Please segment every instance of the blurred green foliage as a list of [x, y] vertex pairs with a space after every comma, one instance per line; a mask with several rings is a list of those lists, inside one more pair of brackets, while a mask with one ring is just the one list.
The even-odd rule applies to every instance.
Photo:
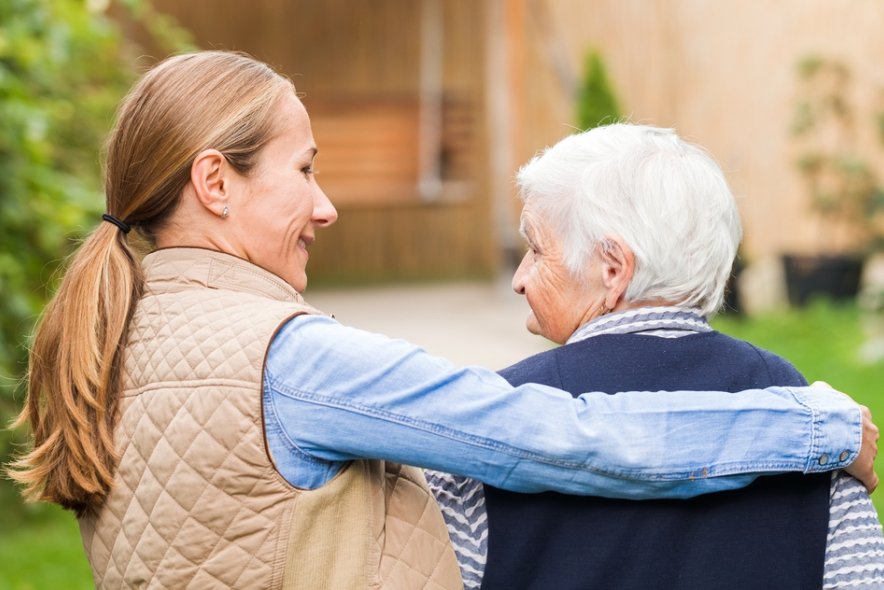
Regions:
[[600, 53], [596, 50], [590, 50], [586, 57], [584, 72], [577, 101], [577, 108], [576, 123], [580, 131], [585, 131], [599, 126], [618, 122], [621, 118], [621, 113], [617, 98], [607, 72], [606, 66]]
[[[165, 17], [156, 14], [145, 0], [127, 0], [111, 7], [116, 18], [110, 17], [108, 3], [94, 0], [3, 0], [0, 4], [0, 420], [4, 425], [16, 414], [24, 396], [22, 379], [26, 370], [27, 344], [35, 322], [52, 290], [57, 269], [82, 236], [95, 226], [104, 207], [99, 156], [105, 135], [111, 127], [115, 108], [137, 74], [136, 57], [141, 50], [123, 35], [121, 22], [138, 22], [156, 47], [166, 51], [186, 48], [187, 35]], [[0, 430], [0, 464], [8, 460], [17, 435], [5, 429]], [[0, 502], [9, 503], [9, 486], [0, 486]]]
[[[789, 129], [800, 147], [796, 165], [804, 180], [813, 210], [824, 218], [846, 224], [851, 230], [851, 239], [858, 242], [862, 255], [884, 248], [884, 187], [876, 174], [875, 161], [878, 156], [862, 145], [860, 129], [870, 125], [878, 129], [884, 140], [884, 114], [861, 112], [855, 99], [851, 69], [847, 64], [836, 59], [807, 55], [795, 65], [800, 88]], [[832, 232], [826, 232], [825, 249], [833, 248]], [[841, 249], [846, 245], [834, 244]]]

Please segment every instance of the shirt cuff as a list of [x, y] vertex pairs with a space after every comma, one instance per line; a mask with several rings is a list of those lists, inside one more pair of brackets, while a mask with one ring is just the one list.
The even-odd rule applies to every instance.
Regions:
[[800, 389], [788, 388], [797, 401], [809, 409], [812, 415], [812, 433], [806, 466], [803, 472], [808, 473], [831, 471], [849, 466], [858, 456], [862, 441], [862, 416], [860, 406], [848, 396], [826, 387], [810, 387]]

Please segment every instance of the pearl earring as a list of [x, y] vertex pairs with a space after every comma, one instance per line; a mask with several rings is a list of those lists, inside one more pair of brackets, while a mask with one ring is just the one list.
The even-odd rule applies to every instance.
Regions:
[[221, 212], [221, 217], [224, 219], [228, 218], [230, 212], [228, 207], [226, 205]]

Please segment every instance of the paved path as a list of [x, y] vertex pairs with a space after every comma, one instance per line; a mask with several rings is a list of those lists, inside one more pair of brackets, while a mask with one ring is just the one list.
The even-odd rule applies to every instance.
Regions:
[[416, 285], [306, 290], [305, 297], [309, 303], [334, 316], [343, 324], [406, 339], [425, 348], [432, 353], [447, 357], [458, 365], [476, 364], [499, 370], [529, 355], [548, 349], [551, 345], [547, 340], [528, 333], [524, 326], [529, 308], [524, 298], [513, 293], [508, 283], [473, 282]]

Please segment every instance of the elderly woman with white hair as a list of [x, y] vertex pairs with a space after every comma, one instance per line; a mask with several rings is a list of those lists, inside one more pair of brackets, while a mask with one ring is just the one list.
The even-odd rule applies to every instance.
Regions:
[[[529, 301], [528, 330], [564, 346], [531, 357], [500, 372], [513, 386], [533, 381], [571, 391], [648, 391], [647, 397], [668, 395], [664, 390], [723, 390], [806, 385], [805, 379], [783, 358], [713, 330], [706, 320], [722, 306], [725, 287], [741, 236], [738, 209], [721, 170], [705, 151], [680, 139], [672, 130], [618, 123], [567, 137], [525, 165], [517, 175], [522, 198], [521, 232], [529, 247], [514, 277], [512, 286]], [[477, 484], [463, 478], [431, 473], [429, 477], [463, 561], [466, 585], [492, 589], [645, 589], [877, 587], [884, 585], [884, 541], [874, 507], [864, 486], [846, 474], [780, 475], [762, 478], [746, 489], [682, 501], [658, 500], [639, 502], [548, 493], [524, 495]], [[717, 444], [712, 436], [680, 449], [686, 455]], [[726, 418], [708, 407], [708, 421]], [[822, 455], [820, 465], [838, 459]], [[643, 433], [628, 433], [640, 441]]]

